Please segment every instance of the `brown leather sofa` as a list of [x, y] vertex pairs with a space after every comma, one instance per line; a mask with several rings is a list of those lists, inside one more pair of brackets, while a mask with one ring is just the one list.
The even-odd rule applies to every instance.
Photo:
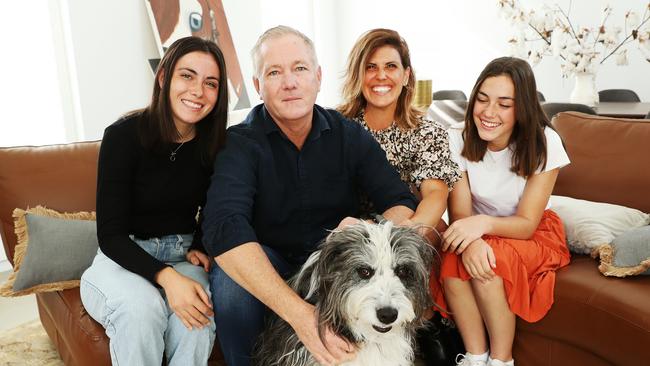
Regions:
[[[545, 318], [533, 325], [518, 318], [514, 350], [514, 357], [518, 366], [583, 365], [597, 366], [614, 365], [650, 365], [650, 276], [619, 278], [605, 277], [597, 270], [597, 261], [587, 256], [573, 255], [571, 264], [557, 272], [554, 304]], [[617, 204], [638, 209], [644, 212], [650, 212], [650, 120], [622, 119], [594, 116], [576, 112], [563, 112], [554, 117], [553, 124], [561, 135], [572, 164], [561, 170], [553, 194], [601, 202]]]
[[[599, 366], [610, 365], [644, 365], [650, 363], [650, 276], [620, 279], [605, 277], [598, 272], [596, 260], [586, 256], [573, 256], [571, 264], [557, 273], [554, 307], [542, 321], [530, 324], [520, 320], [517, 324], [514, 354], [518, 366], [583, 365]], [[554, 121], [573, 163], [561, 171], [553, 194], [624, 205], [650, 213], [650, 121], [606, 118], [569, 112], [559, 114]], [[0, 216], [2, 237], [8, 257], [12, 258], [16, 241], [11, 213], [14, 208], [41, 205], [60, 211], [94, 210], [98, 141], [63, 145], [8, 148], [0, 148]], [[64, 291], [38, 294], [37, 299], [41, 320], [48, 334], [55, 344], [66, 365], [109, 365], [110, 359], [104, 329], [88, 316], [80, 302], [78, 288]], [[222, 363], [219, 351], [215, 345], [211, 362]]]
[[[31, 147], [0, 148], [0, 231], [7, 256], [12, 263], [16, 238], [13, 225], [12, 212], [14, 208], [22, 208], [33, 207], [39, 204], [61, 212], [94, 211], [95, 207], [96, 173], [99, 142], [84, 142], [71, 144]], [[47, 333], [55, 345], [65, 364], [69, 366], [98, 366], [111, 364], [107, 337], [103, 328], [88, 315], [82, 305], [78, 288], [68, 290], [36, 294], [36, 298], [41, 321]], [[223, 365], [223, 359], [217, 343], [212, 352], [209, 365]]]

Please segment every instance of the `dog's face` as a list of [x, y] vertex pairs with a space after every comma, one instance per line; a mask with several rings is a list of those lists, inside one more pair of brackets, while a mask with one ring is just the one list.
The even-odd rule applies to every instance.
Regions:
[[[347, 334], [358, 341], [365, 340], [371, 341], [390, 332], [400, 332], [402, 328], [419, 324], [423, 309], [431, 304], [428, 282], [433, 255], [433, 250], [426, 240], [412, 229], [394, 226], [390, 223], [379, 225], [362, 223], [331, 233], [321, 247], [321, 251], [310, 258], [298, 276], [298, 282], [309, 283], [306, 299], [314, 300], [319, 310], [321, 324], [328, 324], [340, 333]], [[306, 281], [306, 275], [311, 278]]]

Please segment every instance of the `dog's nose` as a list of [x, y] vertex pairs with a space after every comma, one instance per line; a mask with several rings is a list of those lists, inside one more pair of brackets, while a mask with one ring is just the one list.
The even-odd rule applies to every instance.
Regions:
[[377, 309], [376, 312], [377, 318], [384, 324], [390, 324], [394, 322], [397, 318], [398, 314], [398, 312], [395, 308], [391, 307], [382, 307], [384, 308]]

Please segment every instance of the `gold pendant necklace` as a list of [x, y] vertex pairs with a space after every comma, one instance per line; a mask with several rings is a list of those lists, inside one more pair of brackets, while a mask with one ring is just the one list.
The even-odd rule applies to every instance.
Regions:
[[194, 130], [194, 128], [192, 128], [183, 136], [181, 136], [181, 141], [182, 141], [179, 146], [175, 149], [171, 151], [169, 158], [170, 161], [173, 162], [176, 160], [176, 156], [178, 151], [187, 141], [192, 140], [190, 139], [186, 140]]
[[169, 159], [170, 161], [174, 162], [176, 159], [176, 155], [178, 150], [184, 145], [185, 141], [183, 141], [175, 150], [171, 151], [171, 153]]

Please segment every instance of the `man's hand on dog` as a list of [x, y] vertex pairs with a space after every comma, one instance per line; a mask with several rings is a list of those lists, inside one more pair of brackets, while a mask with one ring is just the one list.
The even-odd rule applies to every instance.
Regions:
[[358, 224], [360, 221], [360, 219], [348, 216], [341, 220], [341, 221], [337, 227], [336, 230], [341, 230], [348, 226]]
[[336, 335], [328, 328], [325, 332], [323, 341], [321, 341], [318, 332], [318, 317], [314, 305], [306, 304], [309, 306], [306, 310], [306, 316], [300, 317], [293, 322], [291, 324], [299, 338], [307, 349], [319, 364], [327, 366], [333, 366], [352, 360], [356, 357], [356, 349], [344, 339]]

